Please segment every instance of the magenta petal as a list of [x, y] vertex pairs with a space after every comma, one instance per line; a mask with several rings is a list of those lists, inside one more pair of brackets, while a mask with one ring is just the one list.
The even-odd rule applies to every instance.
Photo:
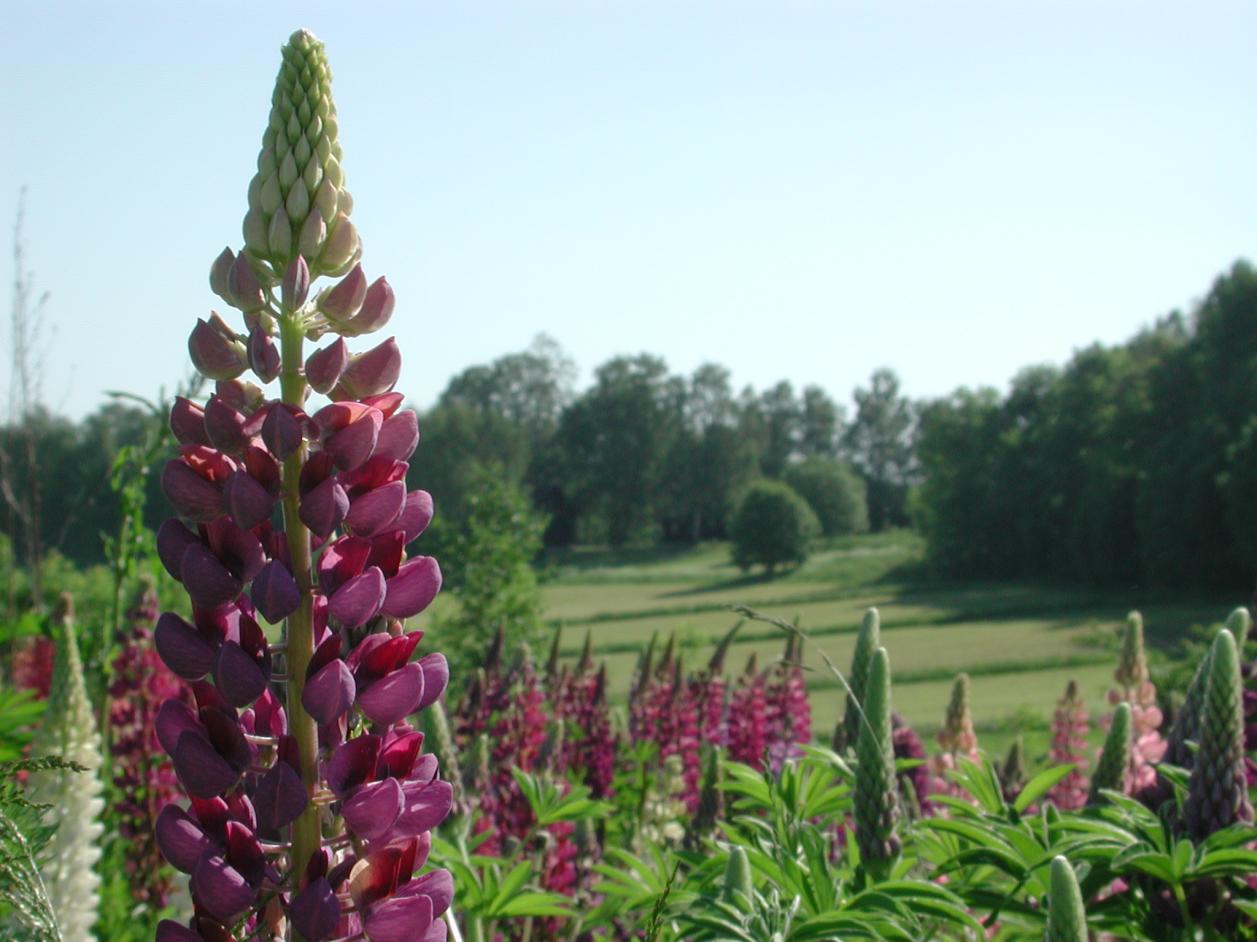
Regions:
[[432, 497], [427, 491], [418, 490], [408, 493], [406, 504], [396, 526], [404, 531], [404, 540], [407, 544], [415, 539], [426, 530], [434, 515], [434, 507]]
[[261, 436], [267, 448], [275, 458], [281, 461], [299, 448], [303, 437], [299, 421], [284, 404], [276, 402], [271, 405], [263, 422]]
[[381, 737], [369, 734], [355, 737], [336, 748], [328, 765], [325, 777], [330, 788], [337, 797], [344, 798], [352, 789], [365, 782], [373, 775], [381, 746]]
[[223, 452], [232, 453], [239, 451], [248, 443], [247, 420], [244, 414], [234, 408], [218, 395], [212, 395], [205, 408], [205, 428], [213, 446]]
[[412, 942], [428, 929], [434, 917], [434, 902], [427, 896], [413, 896], [404, 898], [394, 897], [384, 900], [373, 906], [363, 925], [366, 936], [371, 942]]
[[405, 797], [404, 807], [397, 824], [409, 835], [435, 828], [445, 820], [451, 810], [453, 796], [451, 783], [438, 780], [426, 783], [418, 782], [408, 783], [404, 789]]
[[158, 619], [154, 632], [154, 645], [163, 662], [176, 675], [187, 680], [196, 680], [202, 678], [212, 669], [215, 658], [215, 647], [192, 625], [172, 612], [165, 612]]
[[373, 408], [366, 411], [359, 418], [332, 434], [326, 443], [325, 450], [331, 455], [337, 467], [345, 471], [352, 470], [362, 465], [370, 457], [376, 446], [378, 435], [383, 423], [383, 414], [378, 410]]
[[438, 869], [425, 874], [413, 881], [404, 888], [407, 895], [412, 893], [425, 895], [432, 900], [434, 917], [439, 916], [445, 912], [452, 902], [454, 890], [453, 878], [449, 871], [442, 869]]
[[327, 879], [321, 877], [307, 885], [291, 902], [288, 913], [293, 925], [307, 942], [322, 942], [336, 935], [341, 914], [339, 902]]
[[213, 844], [196, 821], [178, 806], [171, 804], [164, 807], [159, 814], [154, 826], [154, 834], [159, 847], [166, 860], [179, 871], [190, 874], [204, 852], [212, 848]]
[[360, 536], [369, 538], [386, 529], [390, 529], [400, 515], [406, 503], [405, 482], [395, 481], [369, 491], [352, 502], [345, 521], [347, 527]]
[[423, 695], [423, 673], [419, 662], [412, 662], [370, 685], [365, 691], [360, 691], [357, 700], [359, 706], [372, 722], [388, 725], [397, 722], [415, 711]]
[[401, 365], [401, 352], [394, 338], [390, 338], [370, 350], [352, 357], [341, 377], [337, 389], [349, 399], [361, 399], [381, 394], [391, 390], [399, 377]]
[[359, 627], [378, 613], [385, 600], [386, 592], [386, 581], [381, 571], [376, 567], [369, 567], [364, 572], [345, 583], [329, 599], [329, 614], [346, 627], [351, 628]]
[[186, 548], [180, 567], [180, 577], [194, 605], [203, 608], [211, 609], [235, 600], [241, 591], [242, 585], [203, 544], [195, 543]]
[[163, 468], [161, 479], [161, 487], [173, 507], [180, 513], [198, 522], [208, 522], [222, 514], [222, 496], [220, 486], [208, 480], [181, 460], [174, 459], [167, 462]]
[[425, 934], [417, 942], [446, 942], [447, 938], [447, 926], [444, 920], [436, 919], [432, 923]]
[[402, 461], [408, 461], [416, 449], [420, 439], [420, 434], [417, 415], [413, 410], [405, 409], [395, 414], [384, 422], [377, 440], [375, 456], [385, 456]]
[[320, 587], [326, 595], [331, 595], [348, 580], [362, 573], [372, 552], [372, 543], [358, 537], [342, 537], [327, 546], [322, 553], [317, 564], [317, 575]]
[[254, 657], [249, 654], [236, 642], [228, 641], [223, 644], [219, 650], [214, 670], [215, 683], [226, 700], [233, 706], [240, 708], [250, 704], [259, 697], [266, 688], [269, 676]]
[[340, 483], [333, 477], [329, 477], [303, 495], [300, 502], [299, 517], [316, 536], [327, 537], [342, 521], [349, 508], [349, 498]]
[[185, 732], [180, 737], [172, 756], [172, 760], [179, 780], [190, 794], [199, 798], [210, 798], [222, 795], [235, 785], [240, 775], [214, 748], [204, 736], [194, 732]]
[[195, 900], [214, 918], [224, 923], [232, 923], [252, 905], [256, 893], [241, 874], [229, 865], [223, 857], [206, 855], [196, 866], [192, 875], [192, 893]]
[[155, 935], [155, 942], [204, 942], [203, 937], [197, 932], [169, 919], [163, 919], [158, 924]]
[[277, 624], [300, 606], [300, 591], [294, 578], [288, 569], [281, 561], [273, 559], [265, 565], [253, 579], [250, 595], [257, 610], [270, 624]]
[[259, 781], [253, 797], [253, 804], [260, 826], [267, 830], [277, 830], [296, 820], [309, 804], [305, 787], [294, 769], [286, 762], [278, 761]]
[[404, 797], [402, 787], [396, 779], [389, 778], [361, 787], [344, 803], [342, 813], [346, 823], [357, 836], [369, 841], [377, 840], [387, 833], [402, 812]]
[[316, 351], [308, 357], [305, 365], [306, 377], [312, 388], [319, 393], [327, 393], [336, 384], [349, 361], [349, 351], [343, 339], [338, 338], [335, 342], [324, 348]]
[[316, 672], [306, 683], [302, 692], [302, 703], [308, 713], [320, 724], [327, 724], [345, 714], [351, 707], [354, 701], [356, 689], [352, 674], [344, 661], [339, 658], [328, 663]]
[[193, 709], [181, 700], [168, 699], [161, 704], [154, 722], [154, 726], [159, 743], [168, 755], [173, 755], [183, 734], [188, 732], [204, 736], [204, 731]]
[[170, 429], [181, 444], [209, 445], [210, 441], [204, 427], [204, 411], [199, 405], [184, 397], [176, 397], [170, 413]]
[[439, 592], [442, 581], [439, 566], [435, 558], [427, 556], [420, 556], [408, 561], [399, 568], [398, 574], [387, 582], [387, 594], [382, 608], [383, 614], [396, 618], [405, 618], [418, 614], [430, 604]]
[[444, 691], [449, 681], [449, 669], [445, 656], [439, 653], [432, 653], [420, 658], [419, 662], [424, 675], [424, 693], [416, 710], [422, 710], [437, 700]]
[[270, 518], [274, 501], [270, 493], [246, 471], [240, 470], [231, 474], [223, 485], [223, 499], [228, 512], [240, 527], [250, 529]]

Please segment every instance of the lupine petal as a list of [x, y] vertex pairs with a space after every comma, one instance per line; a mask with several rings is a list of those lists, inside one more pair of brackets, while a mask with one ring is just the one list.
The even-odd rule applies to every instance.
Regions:
[[400, 515], [406, 502], [405, 482], [397, 481], [372, 490], [352, 501], [345, 520], [345, 525], [356, 534], [365, 537], [371, 537], [393, 525]]
[[400, 374], [401, 354], [394, 338], [389, 339], [364, 353], [352, 357], [331, 395], [338, 399], [361, 399], [387, 392], [393, 388]]
[[248, 472], [241, 470], [233, 473], [226, 481], [223, 488], [223, 500], [228, 512], [238, 525], [245, 529], [250, 529], [270, 518], [274, 502], [272, 495]]
[[165, 520], [159, 528], [156, 537], [156, 545], [158, 554], [163, 566], [172, 577], [179, 581], [183, 556], [188, 546], [200, 542], [199, 537], [178, 519], [172, 517]]
[[197, 932], [169, 919], [163, 919], [158, 924], [155, 936], [155, 942], [204, 942], [203, 937]]
[[378, 613], [385, 600], [387, 590], [384, 575], [377, 567], [371, 567], [341, 586], [329, 599], [329, 614], [346, 627], [351, 628], [359, 627]]
[[359, 692], [357, 702], [367, 717], [374, 722], [387, 725], [397, 722], [415, 711], [423, 695], [423, 672], [418, 662], [412, 662], [370, 685], [366, 690]]
[[204, 736], [204, 731], [193, 709], [181, 700], [169, 699], [160, 704], [154, 723], [154, 727], [159, 743], [168, 755], [173, 755], [183, 734], [189, 732]]
[[402, 898], [394, 897], [382, 901], [371, 909], [363, 924], [365, 935], [372, 942], [412, 942], [430, 927], [434, 914], [434, 903], [427, 895]]
[[336, 748], [327, 767], [326, 776], [329, 787], [337, 797], [343, 798], [354, 788], [370, 779], [374, 771], [381, 746], [381, 737], [374, 735], [362, 735], [349, 740]]
[[219, 485], [204, 478], [182, 460], [172, 459], [164, 465], [161, 477], [161, 488], [173, 507], [180, 513], [198, 522], [209, 522], [222, 514], [222, 493]]
[[234, 786], [241, 775], [215, 749], [205, 737], [195, 732], [185, 732], [180, 736], [172, 757], [173, 764], [180, 781], [191, 795], [202, 798], [220, 796]]
[[288, 912], [293, 925], [308, 942], [323, 942], [336, 934], [341, 914], [339, 902], [327, 879], [319, 878], [309, 883], [291, 902]]
[[253, 579], [250, 593], [254, 605], [266, 620], [272, 624], [277, 624], [299, 607], [301, 598], [299, 588], [289, 569], [281, 561], [272, 559], [259, 572]]
[[342, 813], [346, 823], [357, 836], [369, 841], [374, 841], [386, 834], [402, 812], [404, 805], [404, 792], [397, 779], [389, 778], [365, 785], [357, 790], [343, 804]]
[[214, 667], [216, 647], [200, 633], [198, 629], [171, 611], [161, 615], [156, 624], [153, 637], [155, 648], [166, 665], [176, 676], [189, 680], [201, 679]]
[[452, 807], [453, 794], [451, 783], [439, 780], [426, 783], [414, 782], [406, 785], [404, 789], [405, 798], [403, 810], [400, 815], [398, 825], [406, 834], [413, 834], [434, 828], [444, 821]]
[[406, 618], [420, 613], [433, 601], [441, 587], [441, 573], [436, 559], [429, 556], [421, 556], [408, 561], [400, 567], [398, 574], [387, 582], [387, 595], [382, 608], [383, 613], [393, 618]]
[[424, 693], [416, 710], [422, 710], [437, 700], [444, 691], [449, 681], [449, 672], [448, 663], [444, 655], [439, 653], [431, 653], [418, 660], [424, 675]]
[[371, 552], [371, 543], [359, 537], [342, 537], [326, 547], [320, 557], [317, 567], [317, 572], [320, 588], [329, 596], [350, 579], [360, 574], [364, 569]]
[[184, 397], [176, 397], [170, 413], [170, 427], [177, 440], [182, 444], [195, 444], [208, 446], [210, 442], [204, 426], [204, 411], [199, 405]]
[[261, 429], [261, 436], [267, 448], [276, 459], [282, 461], [298, 449], [302, 440], [302, 432], [300, 423], [287, 406], [282, 403], [276, 402], [269, 407]]
[[332, 455], [337, 467], [343, 470], [351, 470], [358, 467], [370, 458], [376, 446], [383, 421], [382, 413], [375, 409], [369, 409], [364, 415], [345, 427], [333, 433], [324, 446], [326, 451]]
[[171, 804], [164, 807], [159, 814], [154, 826], [155, 838], [165, 859], [180, 872], [191, 874], [202, 854], [213, 847], [213, 843], [194, 819], [176, 805]]
[[240, 451], [248, 442], [247, 423], [246, 416], [230, 405], [218, 394], [210, 397], [205, 408], [205, 428], [212, 445], [223, 452], [232, 453]]
[[241, 874], [229, 865], [223, 857], [207, 855], [195, 867], [192, 877], [192, 890], [194, 898], [212, 917], [226, 923], [232, 923], [252, 905], [256, 893]]
[[241, 582], [202, 544], [196, 543], [188, 546], [181, 561], [180, 572], [181, 579], [194, 605], [210, 609], [235, 600], [239, 595], [242, 587]]
[[253, 801], [259, 823], [263, 829], [275, 831], [296, 820], [308, 805], [308, 798], [304, 785], [294, 769], [287, 762], [278, 761], [258, 782]]
[[454, 885], [452, 876], [448, 870], [438, 869], [425, 874], [407, 884], [404, 891], [408, 894], [413, 893], [426, 895], [432, 900], [434, 913], [434, 917], [443, 914], [452, 902], [454, 891]]
[[242, 582], [247, 582], [254, 578], [266, 563], [266, 555], [260, 541], [252, 532], [241, 527], [228, 517], [220, 517], [206, 526], [205, 531], [210, 550], [227, 569]]
[[356, 692], [354, 679], [345, 662], [338, 659], [325, 665], [308, 680], [302, 691], [302, 703], [308, 713], [320, 724], [330, 723], [346, 713], [352, 707]]
[[270, 674], [248, 653], [237, 642], [227, 641], [219, 650], [214, 669], [215, 682], [225, 698], [235, 707], [244, 707], [256, 700], [266, 688]]
[[326, 393], [334, 387], [349, 362], [349, 351], [343, 339], [338, 338], [334, 343], [311, 354], [305, 365], [307, 379], [314, 390], [320, 393]]
[[397, 524], [399, 528], [404, 529], [406, 543], [411, 542], [424, 532], [432, 520], [434, 513], [434, 507], [432, 497], [427, 491], [417, 490], [408, 494], [406, 504]]
[[326, 537], [340, 524], [349, 508], [349, 499], [343, 488], [334, 477], [329, 477], [301, 497], [299, 517], [317, 537]]
[[417, 447], [420, 440], [420, 434], [417, 414], [412, 410], [407, 409], [397, 413], [385, 421], [380, 431], [377, 441], [375, 455], [388, 457], [402, 461], [408, 461]]

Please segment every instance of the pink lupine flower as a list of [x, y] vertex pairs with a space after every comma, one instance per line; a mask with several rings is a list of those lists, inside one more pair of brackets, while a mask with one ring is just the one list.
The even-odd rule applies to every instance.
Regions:
[[31, 690], [38, 699], [47, 699], [50, 691], [55, 657], [55, 645], [52, 639], [42, 635], [19, 639], [12, 655], [11, 668], [11, 676], [14, 687], [19, 690]]
[[758, 765], [764, 761], [764, 755], [767, 744], [765, 682], [758, 668], [756, 655], [752, 653], [733, 691], [729, 710], [728, 733], [729, 756], [734, 761], [751, 765]]
[[178, 679], [165, 667], [152, 645], [151, 627], [158, 617], [157, 596], [151, 580], [140, 589], [126, 619], [126, 627], [114, 638], [119, 650], [113, 664], [114, 679], [109, 688], [111, 770], [116, 791], [121, 796], [117, 809], [119, 835], [129, 844], [126, 865], [130, 877], [129, 886], [138, 903], [160, 907], [166, 906], [174, 883], [164, 866], [152, 831], [160, 809], [177, 798], [177, 782], [172, 767], [158, 760], [160, 746], [156, 739], [154, 724], [159, 705], [167, 699], [181, 700], [183, 693]]
[[936, 736], [940, 751], [930, 758], [929, 767], [931, 776], [930, 793], [957, 795], [960, 791], [950, 780], [948, 773], [957, 767], [957, 760], [962, 758], [977, 761], [979, 757], [977, 736], [974, 729], [970, 704], [970, 681], [967, 674], [961, 673], [956, 676], [953, 686], [944, 724]]
[[799, 745], [811, 742], [811, 713], [801, 664], [802, 642], [798, 635], [790, 634], [787, 638], [782, 658], [771, 669], [765, 692], [767, 715], [766, 722], [770, 765], [778, 771], [785, 760], [802, 755]]
[[[1144, 648], [1142, 619], [1138, 612], [1130, 612], [1123, 634], [1123, 644], [1118, 666], [1114, 674], [1118, 687], [1109, 691], [1108, 700], [1113, 707], [1122, 702], [1129, 704], [1132, 716], [1132, 745], [1127, 790], [1132, 795], [1154, 787], [1156, 783], [1155, 763], [1162, 761], [1168, 746], [1159, 731], [1163, 721], [1162, 713], [1157, 704], [1156, 688], [1149, 678]], [[1112, 718], [1106, 718], [1104, 724], [1106, 729]]]
[[1063, 696], [1058, 702], [1052, 721], [1052, 737], [1049, 758], [1049, 765], [1074, 765], [1073, 769], [1050, 790], [1049, 799], [1059, 810], [1070, 811], [1079, 809], [1086, 805], [1089, 788], [1087, 775], [1088, 759], [1089, 716], [1075, 680], [1070, 680]]

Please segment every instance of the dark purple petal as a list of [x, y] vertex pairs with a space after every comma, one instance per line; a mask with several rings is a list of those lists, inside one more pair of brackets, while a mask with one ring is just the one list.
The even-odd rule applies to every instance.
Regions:
[[254, 578], [266, 562], [265, 551], [257, 537], [248, 530], [242, 528], [229, 518], [222, 517], [207, 525], [206, 534], [210, 549], [226, 568], [242, 582], [247, 582]]
[[424, 677], [424, 693], [416, 710], [422, 710], [437, 700], [444, 691], [449, 681], [449, 669], [445, 656], [439, 653], [433, 653], [423, 656], [419, 661]]
[[326, 393], [334, 387], [349, 362], [349, 350], [343, 339], [338, 338], [335, 342], [324, 348], [316, 351], [308, 357], [305, 365], [306, 377], [312, 388], [318, 393]]
[[346, 526], [356, 534], [363, 537], [371, 537], [384, 530], [391, 529], [400, 515], [406, 502], [405, 482], [397, 481], [374, 489], [353, 500], [345, 520]]
[[252, 905], [255, 897], [255, 891], [240, 873], [228, 864], [222, 856], [206, 855], [196, 866], [192, 875], [192, 893], [195, 900], [214, 918], [225, 923], [232, 923]]
[[308, 264], [303, 255], [298, 254], [286, 270], [281, 285], [281, 300], [285, 307], [294, 310], [301, 307], [307, 299], [310, 280], [310, 275]]
[[288, 912], [293, 925], [307, 942], [322, 942], [335, 936], [341, 915], [339, 902], [327, 879], [320, 877], [307, 885], [291, 902]]
[[259, 781], [253, 796], [253, 803], [259, 824], [263, 829], [274, 831], [280, 829], [298, 818], [308, 805], [308, 798], [304, 785], [294, 769], [287, 762], [277, 762]]
[[336, 398], [361, 399], [381, 394], [392, 389], [400, 374], [401, 354], [394, 338], [390, 338], [368, 351], [352, 357], [332, 395]]
[[241, 470], [233, 473], [226, 481], [223, 488], [223, 501], [228, 512], [238, 525], [245, 529], [250, 529], [270, 518], [275, 498], [246, 471]]
[[156, 546], [159, 557], [164, 567], [173, 578], [179, 581], [183, 555], [189, 545], [200, 542], [199, 537], [180, 521], [173, 517], [165, 520], [160, 526], [156, 536]]
[[260, 843], [253, 828], [239, 821], [231, 820], [226, 827], [227, 848], [225, 857], [229, 865], [243, 876], [250, 885], [256, 887], [261, 884], [266, 875], [266, 859]]
[[204, 737], [205, 733], [194, 710], [184, 702], [169, 698], [161, 704], [154, 722], [155, 731], [160, 745], [169, 755], [173, 755], [183, 734], [190, 732]]
[[379, 410], [369, 409], [360, 417], [332, 434], [325, 444], [325, 450], [331, 455], [337, 467], [345, 471], [351, 470], [360, 466], [370, 458], [376, 446], [380, 430], [383, 424], [383, 415]]
[[343, 660], [336, 659], [323, 666], [307, 681], [302, 692], [302, 703], [308, 713], [320, 724], [329, 723], [345, 714], [353, 705], [356, 689], [352, 674]]
[[249, 705], [263, 693], [269, 680], [269, 658], [264, 666], [236, 642], [227, 641], [219, 650], [214, 669], [215, 683], [227, 701], [237, 708]]
[[240, 451], [247, 443], [249, 435], [246, 429], [247, 421], [245, 415], [230, 405], [218, 394], [210, 397], [205, 408], [205, 428], [212, 445], [223, 452], [232, 453]]
[[358, 537], [343, 537], [328, 545], [320, 556], [317, 567], [319, 585], [325, 594], [331, 595], [348, 580], [360, 574], [365, 568], [372, 549], [370, 542]]
[[387, 594], [382, 608], [383, 614], [396, 618], [406, 618], [420, 613], [433, 601], [441, 587], [441, 573], [436, 559], [428, 556], [421, 556], [407, 561], [400, 568], [397, 575], [387, 581]]
[[216, 652], [215, 646], [199, 632], [197, 628], [172, 612], [165, 612], [158, 619], [154, 632], [154, 644], [159, 655], [170, 670], [182, 679], [195, 680], [204, 677], [213, 667]]
[[284, 404], [275, 402], [268, 410], [261, 429], [261, 436], [267, 448], [274, 457], [281, 461], [297, 450], [303, 439], [300, 422]]
[[184, 397], [176, 397], [170, 413], [170, 427], [176, 439], [182, 444], [210, 445], [210, 441], [204, 427], [204, 411], [199, 405]]
[[382, 901], [372, 907], [363, 924], [366, 937], [371, 942], [412, 942], [429, 928], [434, 917], [434, 902], [427, 896], [415, 896], [406, 898], [393, 897]]
[[228, 379], [239, 375], [247, 366], [244, 346], [235, 340], [230, 339], [204, 319], [198, 319], [197, 323], [189, 337], [188, 344], [189, 355], [196, 369], [209, 379]]
[[208, 522], [221, 515], [223, 502], [220, 486], [206, 479], [181, 460], [174, 459], [167, 462], [163, 468], [161, 479], [162, 490], [176, 511], [198, 522]]
[[191, 795], [201, 798], [209, 798], [222, 795], [235, 785], [241, 775], [215, 749], [204, 735], [194, 732], [185, 732], [180, 736], [172, 757], [176, 773], [180, 781]]
[[198, 933], [169, 919], [163, 919], [158, 924], [155, 936], [155, 942], [205, 942], [202, 936]]
[[234, 601], [241, 593], [242, 583], [200, 542], [187, 546], [180, 567], [180, 577], [194, 605], [209, 609]]
[[427, 491], [417, 490], [408, 494], [406, 504], [397, 524], [405, 533], [404, 542], [409, 543], [425, 531], [433, 518], [434, 508], [432, 497]]
[[404, 796], [402, 786], [396, 779], [390, 778], [371, 783], [356, 790], [343, 804], [342, 814], [348, 827], [358, 836], [369, 841], [377, 840], [387, 833], [402, 812]]
[[386, 594], [386, 581], [382, 572], [377, 567], [371, 567], [341, 586], [329, 599], [329, 614], [347, 628], [359, 627], [377, 614], [384, 602]]
[[279, 560], [272, 560], [263, 566], [252, 582], [250, 595], [257, 610], [270, 624], [277, 624], [299, 607], [301, 599], [299, 587], [288, 568]]
[[364, 691], [358, 693], [357, 704], [372, 722], [388, 725], [397, 722], [415, 711], [423, 696], [423, 672], [419, 662], [412, 662], [373, 683]]
[[340, 524], [349, 508], [349, 499], [344, 489], [334, 477], [329, 477], [301, 497], [299, 517], [314, 534], [320, 537], [326, 537]]
[[154, 834], [159, 847], [166, 860], [179, 871], [190, 875], [203, 853], [213, 847], [213, 843], [194, 819], [176, 805], [171, 804], [164, 807], [159, 814], [154, 826]]
[[329, 787], [337, 797], [344, 798], [351, 790], [369, 779], [374, 771], [381, 746], [380, 736], [370, 735], [361, 735], [344, 743], [335, 749], [327, 768], [326, 777]]
[[275, 379], [279, 374], [281, 366], [281, 359], [279, 351], [271, 337], [261, 330], [255, 327], [250, 333], [247, 343], [247, 352], [251, 367], [263, 383], [268, 383]]

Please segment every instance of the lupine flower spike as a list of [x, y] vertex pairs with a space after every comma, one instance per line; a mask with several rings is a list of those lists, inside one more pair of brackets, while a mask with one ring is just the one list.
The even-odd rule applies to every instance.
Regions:
[[104, 830], [99, 818], [104, 808], [103, 791], [100, 779], [101, 747], [94, 714], [86, 692], [76, 637], [72, 598], [67, 594], [61, 595], [53, 616], [57, 653], [48, 705], [41, 728], [34, 741], [39, 749], [86, 768], [84, 772], [55, 769], [32, 772], [29, 781], [29, 797], [32, 802], [51, 805], [48, 822], [57, 827], [41, 861], [41, 871], [62, 936], [68, 940], [89, 940], [96, 917], [100, 879], [94, 869], [100, 856], [99, 841]]
[[[154, 643], [166, 666], [189, 683], [193, 702], [169, 698], [156, 716], [156, 734], [190, 800], [165, 806], [156, 823], [157, 840], [168, 862], [190, 877], [193, 914], [188, 925], [162, 921], [158, 942], [274, 937], [310, 942], [349, 937], [375, 942], [443, 941], [453, 882], [445, 870], [423, 872], [434, 829], [449, 813], [453, 792], [407, 719], [439, 699], [449, 677], [445, 658], [432, 652], [414, 659], [424, 633], [405, 629], [405, 620], [426, 608], [442, 585], [436, 560], [407, 552], [434, 514], [430, 495], [406, 488], [407, 464], [420, 439], [417, 420], [394, 389], [402, 359], [393, 340], [353, 354], [344, 340], [382, 328], [394, 310], [393, 292], [384, 278], [367, 283], [345, 184], [328, 65], [321, 42], [300, 30], [285, 46], [243, 226], [245, 247], [238, 255], [226, 248], [211, 267], [210, 288], [244, 316], [242, 333], [216, 313], [198, 322], [188, 342], [193, 364], [217, 385], [204, 407], [180, 398], [170, 414], [181, 453], [162, 470], [162, 487], [181, 518], [163, 523], [156, 540], [163, 565], [189, 592], [191, 620], [167, 611], [156, 623]], [[336, 338], [306, 357], [303, 342], [328, 335]], [[315, 292], [319, 276], [342, 278]], [[329, 404], [310, 403], [311, 392], [328, 396]], [[263, 388], [279, 379], [279, 396]], [[250, 369], [261, 386], [240, 378]]]
[[897, 713], [892, 713], [892, 733], [895, 760], [917, 760], [917, 765], [898, 773], [900, 790], [904, 798], [905, 810], [911, 815], [917, 817], [932, 812], [932, 806], [928, 799], [930, 782], [924, 747], [920, 738], [913, 728]]
[[999, 769], [999, 777], [1003, 795], [1006, 801], [1013, 802], [1024, 786], [1026, 779], [1026, 768], [1024, 744], [1021, 736], [1017, 736], [1011, 745], [1008, 753]]
[[1049, 791], [1049, 801], [1060, 810], [1077, 810], [1086, 804], [1088, 786], [1086, 773], [1088, 766], [1088, 738], [1090, 726], [1088, 714], [1076, 681], [1071, 679], [1062, 698], [1057, 704], [1052, 723], [1052, 738], [1049, 759], [1050, 765], [1072, 765], [1073, 769]]
[[867, 680], [873, 657], [880, 643], [879, 636], [880, 619], [877, 608], [869, 608], [864, 614], [857, 637], [848, 678], [850, 689], [846, 697], [844, 715], [840, 724], [835, 730], [833, 746], [838, 751], [855, 745], [858, 739], [860, 720], [860, 705], [863, 701]]
[[936, 738], [941, 751], [930, 758], [930, 769], [932, 774], [931, 791], [947, 795], [958, 794], [958, 788], [948, 779], [948, 773], [957, 767], [957, 759], [964, 758], [976, 761], [978, 757], [978, 743], [972, 717], [970, 702], [970, 680], [967, 674], [962, 673], [957, 675], [954, 681], [944, 723]]
[[1129, 773], [1126, 787], [1132, 794], [1153, 786], [1156, 778], [1154, 765], [1165, 756], [1167, 745], [1159, 731], [1163, 717], [1157, 703], [1156, 688], [1149, 678], [1144, 647], [1144, 636], [1142, 616], [1133, 610], [1128, 615], [1122, 638], [1122, 648], [1117, 669], [1114, 675], [1118, 688], [1109, 692], [1109, 701], [1115, 705], [1122, 702], [1130, 704], [1132, 719], [1132, 741]]
[[1087, 942], [1088, 938], [1085, 909], [1079, 886], [1074, 871], [1064, 856], [1056, 856], [1050, 864], [1050, 892], [1048, 900], [1048, 916], [1044, 942]]
[[1237, 646], [1230, 631], [1224, 628], [1216, 636], [1211, 648], [1208, 678], [1200, 714], [1199, 745], [1193, 766], [1185, 809], [1185, 816], [1188, 834], [1194, 841], [1201, 841], [1216, 831], [1238, 822], [1252, 822], [1254, 813], [1248, 798], [1244, 762], [1244, 731], [1241, 682]]
[[1126, 792], [1129, 783], [1132, 730], [1132, 711], [1128, 703], [1118, 703], [1091, 781], [1087, 804], [1092, 807], [1105, 802], [1102, 790]]
[[892, 739], [890, 673], [888, 656], [884, 648], [878, 648], [874, 655], [865, 692], [864, 709], [867, 722], [862, 723], [856, 751], [858, 760], [854, 789], [854, 812], [857, 840], [863, 865], [876, 878], [885, 879], [900, 854], [901, 844], [896, 831], [900, 813]]

